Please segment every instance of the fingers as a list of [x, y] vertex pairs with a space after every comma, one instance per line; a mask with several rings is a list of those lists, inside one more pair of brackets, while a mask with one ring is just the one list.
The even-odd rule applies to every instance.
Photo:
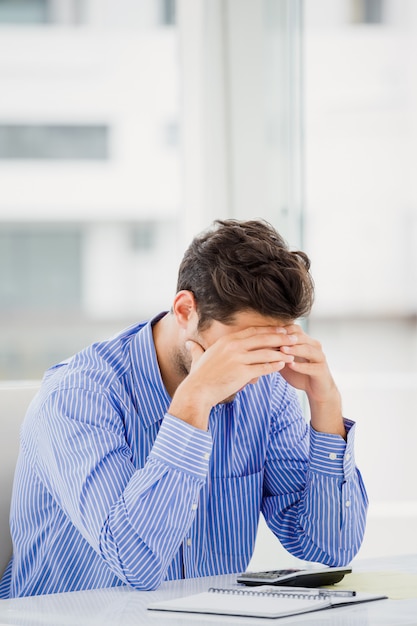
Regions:
[[280, 348], [286, 340], [289, 344], [294, 340], [288, 337], [284, 329], [278, 329], [270, 327], [255, 327], [222, 336], [209, 346], [205, 348], [195, 340], [189, 339], [185, 344], [190, 356], [193, 374], [202, 376], [207, 383], [212, 379], [221, 383], [235, 380], [237, 390], [252, 380], [268, 374], [282, 370], [286, 365], [294, 360], [294, 356], [282, 353]]
[[284, 345], [293, 345], [297, 340], [296, 334], [288, 334], [285, 328], [275, 327], [252, 327], [227, 336], [219, 339], [220, 343], [223, 340], [229, 344], [230, 349], [241, 351], [257, 351], [261, 349], [269, 349], [277, 351]]
[[285, 364], [290, 363], [294, 360], [294, 355], [286, 354], [281, 351], [282, 346], [288, 343], [290, 346], [297, 338], [287, 335], [283, 329], [267, 328], [260, 328], [256, 327], [224, 337], [218, 340], [218, 346], [222, 348], [230, 354], [234, 354], [241, 365], [256, 367], [256, 370], [252, 376], [261, 376], [272, 372], [281, 370]]
[[321, 362], [325, 361], [325, 357], [320, 344], [317, 342], [312, 344], [304, 343], [300, 343], [295, 345], [287, 346], [283, 346], [280, 351], [288, 355], [292, 355], [296, 361]]
[[313, 363], [309, 361], [303, 360], [305, 361], [299, 361], [295, 360], [288, 364], [288, 367], [295, 372], [311, 377], [317, 377], [322, 376], [323, 372], [323, 367], [322, 363]]
[[313, 363], [321, 363], [326, 360], [323, 352], [322, 345], [316, 340], [306, 334], [300, 326], [296, 325], [292, 325], [285, 328], [291, 337], [295, 337], [295, 340], [291, 344], [287, 343], [281, 347], [281, 351], [288, 355], [294, 356], [294, 363], [306, 362]]
[[244, 353], [243, 356], [242, 362], [247, 365], [252, 365], [270, 363], [291, 363], [294, 359], [293, 355], [283, 353], [280, 349], [274, 349], [260, 348], [262, 349], [251, 350]]
[[[292, 385], [306, 389], [313, 389], [312, 385], [317, 385], [319, 381], [322, 381], [321, 385], [327, 386], [326, 380], [330, 380], [330, 373], [325, 355], [320, 342], [312, 338], [299, 327], [297, 337], [297, 342], [291, 345], [283, 346], [280, 351], [287, 355], [294, 357], [293, 361], [287, 364], [287, 372], [289, 369], [292, 373], [289, 379], [284, 372], [284, 375]], [[295, 333], [297, 329], [292, 327], [290, 332]], [[298, 377], [293, 379], [292, 375]], [[313, 383], [314, 379], [317, 382]]]
[[[241, 362], [247, 365], [252, 365], [266, 363], [287, 363], [298, 362], [321, 363], [326, 360], [320, 343], [306, 334], [299, 325], [292, 324], [284, 327], [262, 326], [249, 327], [241, 331], [223, 336], [216, 341], [217, 349], [241, 355]], [[193, 362], [199, 359], [205, 350], [199, 343], [189, 340], [186, 345], [191, 354]]]
[[200, 358], [204, 351], [203, 347], [198, 343], [190, 339], [186, 341], [185, 346], [186, 348], [189, 352], [193, 361], [196, 359]]
[[[242, 338], [240, 333], [230, 336], [226, 336], [218, 340], [215, 345], [208, 349], [207, 357], [220, 359], [223, 365], [226, 360], [234, 359], [234, 368], [240, 364], [246, 366], [258, 366], [254, 376], [260, 376], [273, 371], [278, 371], [283, 368], [285, 364], [292, 362], [295, 359], [293, 355], [285, 354], [280, 351], [283, 341], [288, 341], [292, 343], [293, 339], [287, 338], [285, 334], [281, 332], [277, 337], [277, 332], [259, 332], [257, 327], [255, 334], [250, 334], [245, 331]], [[188, 340], [185, 345], [190, 354], [192, 363], [196, 363], [206, 351], [199, 343], [192, 340]]]
[[[200, 375], [210, 378], [231, 381], [235, 379], [238, 388], [251, 380], [266, 375], [283, 370], [287, 367], [297, 376], [315, 376], [320, 377], [324, 372], [323, 367], [326, 363], [320, 343], [308, 336], [299, 325], [293, 324], [285, 327], [263, 326], [256, 326], [222, 336], [210, 346], [204, 347], [194, 340], [188, 340], [186, 344], [193, 365], [192, 370], [196, 373], [196, 365]], [[301, 386], [306, 385], [306, 381], [301, 381], [297, 378], [294, 382]]]

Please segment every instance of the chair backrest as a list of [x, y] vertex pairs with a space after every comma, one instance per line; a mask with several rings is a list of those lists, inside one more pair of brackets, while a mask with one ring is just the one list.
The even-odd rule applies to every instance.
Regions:
[[12, 553], [12, 546], [9, 528], [9, 513], [14, 473], [19, 449], [19, 431], [27, 408], [31, 400], [39, 388], [40, 383], [36, 381], [25, 381], [21, 382], [8, 382], [0, 383], [0, 475], [1, 479], [0, 500], [0, 578], [7, 565]]

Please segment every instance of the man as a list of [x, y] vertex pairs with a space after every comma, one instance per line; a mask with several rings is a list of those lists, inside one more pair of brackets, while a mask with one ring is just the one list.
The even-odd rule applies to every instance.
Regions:
[[[347, 564], [358, 551], [364, 531], [367, 500], [361, 477], [354, 465], [353, 446], [354, 424], [342, 417], [340, 396], [319, 343], [307, 335], [295, 321], [309, 312], [314, 291], [306, 254], [291, 251], [275, 230], [263, 221], [227, 221], [220, 221], [192, 242], [180, 266], [177, 292], [170, 310], [107, 341], [95, 344], [47, 372], [41, 390], [30, 407], [23, 426], [11, 514], [14, 555], [0, 585], [3, 598], [127, 584], [137, 589], [155, 589], [163, 580], [243, 571], [251, 558], [260, 511], [285, 548], [298, 557], [334, 566]], [[296, 389], [307, 393], [312, 423], [308, 427], [298, 403]]]

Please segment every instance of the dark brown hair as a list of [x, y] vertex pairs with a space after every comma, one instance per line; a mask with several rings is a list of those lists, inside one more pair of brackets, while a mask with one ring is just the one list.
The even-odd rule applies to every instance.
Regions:
[[179, 269], [177, 285], [177, 291], [188, 290], [192, 292], [196, 301], [200, 329], [208, 326], [213, 319], [226, 324], [232, 322], [235, 314], [245, 310], [252, 310], [266, 316], [273, 317], [284, 322], [292, 321], [309, 313], [313, 301], [314, 287], [312, 278], [309, 272], [310, 264], [308, 256], [303, 252], [290, 250], [287, 244], [271, 225], [264, 221], [216, 220], [210, 229], [195, 237], [185, 253]]

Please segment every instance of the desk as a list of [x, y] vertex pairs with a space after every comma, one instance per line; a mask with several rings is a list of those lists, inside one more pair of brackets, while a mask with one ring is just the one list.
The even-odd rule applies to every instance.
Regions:
[[[146, 607], [151, 602], [205, 591], [210, 586], [232, 586], [237, 578], [234, 574], [196, 579], [166, 582], [156, 591], [149, 592], [135, 591], [126, 587], [85, 591], [0, 601], [0, 625], [28, 626], [182, 626], [198, 624], [202, 626], [226, 624], [230, 626], [280, 624], [308, 624], [316, 626], [328, 625], [347, 626], [401, 626], [417, 624], [417, 598], [405, 600], [384, 600], [376, 602], [276, 620], [172, 613], [163, 613], [147, 611]], [[365, 561], [352, 564], [354, 572], [365, 572], [387, 570], [417, 574], [417, 555]]]

